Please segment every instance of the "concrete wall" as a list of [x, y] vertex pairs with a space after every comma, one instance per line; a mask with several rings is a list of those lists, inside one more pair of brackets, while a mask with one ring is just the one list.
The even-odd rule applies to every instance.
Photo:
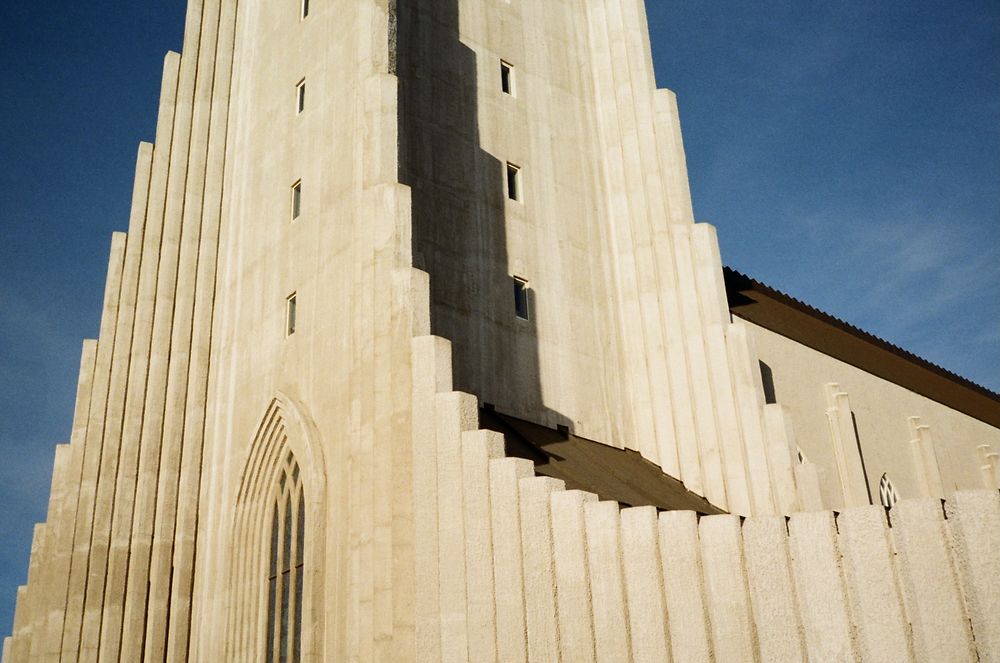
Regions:
[[[780, 516], [698, 516], [691, 512], [658, 512], [652, 507], [625, 508], [581, 491], [566, 491], [560, 481], [534, 475], [531, 461], [504, 457], [498, 433], [475, 429], [475, 398], [449, 389], [448, 344], [435, 336], [413, 339], [414, 401], [430, 401], [425, 386], [436, 383], [435, 406], [414, 419], [414, 454], [426, 468], [415, 475], [417, 560], [427, 592], [417, 595], [417, 661], [717, 661], [996, 660], [1000, 647], [1000, 561], [993, 552], [1000, 543], [1000, 492], [983, 490], [955, 492], [944, 506], [935, 498], [905, 499], [888, 511], [878, 505]], [[416, 375], [436, 374], [417, 390]]]
[[[754, 324], [746, 321], [761, 360], [772, 369], [776, 399], [788, 408], [798, 444], [807, 458], [820, 469], [820, 482], [825, 503], [835, 509], [848, 504], [836, 455], [836, 444], [843, 444], [853, 454], [859, 447], [864, 469], [855, 463], [849, 470], [859, 496], [867, 502], [866, 485], [877, 505], [880, 478], [886, 473], [903, 498], [927, 496], [942, 497], [958, 489], [996, 488], [998, 477], [986, 454], [1000, 451], [1000, 430], [925, 397]], [[847, 416], [840, 422], [841, 408]], [[830, 394], [843, 394], [836, 399]]]

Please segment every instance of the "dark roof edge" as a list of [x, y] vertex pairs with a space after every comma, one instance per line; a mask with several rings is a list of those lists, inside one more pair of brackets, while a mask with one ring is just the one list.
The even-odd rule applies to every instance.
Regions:
[[[851, 365], [901, 386], [996, 427], [1000, 427], [1000, 395], [891, 343], [811, 306], [729, 267], [723, 267], [729, 309], [733, 314]], [[850, 337], [853, 342], [840, 342], [832, 336], [804, 333], [801, 327], [789, 323], [789, 317], [803, 316]], [[918, 379], [921, 372], [925, 379]]]

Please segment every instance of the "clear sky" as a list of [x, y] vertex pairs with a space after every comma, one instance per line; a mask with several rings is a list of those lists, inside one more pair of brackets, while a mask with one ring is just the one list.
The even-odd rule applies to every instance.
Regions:
[[[961, 1], [881, 0], [734, 2], [647, 0], [658, 83], [678, 93], [696, 216], [717, 225], [726, 264], [990, 388], [1000, 392], [1000, 3], [990, 0]], [[47, 3], [0, 2], [0, 458], [0, 636], [10, 632], [16, 586], [25, 581], [32, 525], [45, 517], [54, 445], [68, 440], [81, 339], [96, 336], [111, 231], [126, 229], [137, 141], [152, 140], [163, 53], [181, 47], [183, 0], [138, 3], [59, 0]]]

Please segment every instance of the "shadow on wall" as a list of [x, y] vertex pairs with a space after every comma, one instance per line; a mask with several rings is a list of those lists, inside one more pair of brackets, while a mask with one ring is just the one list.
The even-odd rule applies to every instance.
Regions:
[[[507, 165], [481, 149], [478, 113], [478, 83], [476, 53], [459, 41], [459, 0], [403, 0], [395, 3], [396, 74], [399, 82], [399, 181], [411, 187], [414, 266], [430, 274], [433, 333], [453, 342], [454, 389], [478, 395], [481, 402], [496, 400], [498, 410], [551, 425], [571, 426], [571, 420], [544, 407], [540, 381], [536, 299], [528, 288], [529, 320], [515, 316], [514, 276], [529, 276], [510, 273], [506, 235]], [[499, 60], [497, 64], [497, 94], [501, 94]]]

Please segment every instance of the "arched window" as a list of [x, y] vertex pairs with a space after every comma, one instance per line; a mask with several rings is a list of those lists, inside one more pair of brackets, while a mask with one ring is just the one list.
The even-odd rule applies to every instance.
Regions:
[[886, 508], [892, 508], [899, 499], [899, 497], [892, 483], [888, 478], [887, 474], [883, 474], [880, 480], [879, 489], [880, 503]]
[[305, 506], [299, 468], [290, 451], [281, 467], [272, 510], [267, 593], [268, 598], [266, 654], [266, 663], [297, 663], [301, 660], [302, 638], [303, 575], [305, 532]]

